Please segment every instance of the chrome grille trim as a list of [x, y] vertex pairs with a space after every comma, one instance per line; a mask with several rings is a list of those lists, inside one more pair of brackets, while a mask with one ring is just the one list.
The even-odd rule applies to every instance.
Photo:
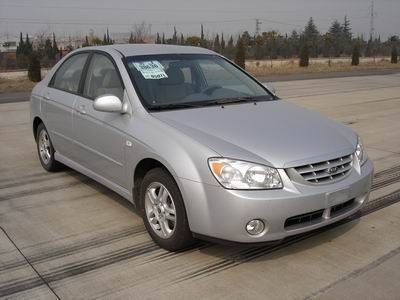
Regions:
[[351, 172], [353, 163], [353, 154], [349, 154], [351, 155], [344, 156], [334, 159], [301, 166], [292, 168], [290, 173], [293, 175], [293, 179], [300, 178], [305, 181], [312, 184], [324, 184], [339, 180], [343, 178]]

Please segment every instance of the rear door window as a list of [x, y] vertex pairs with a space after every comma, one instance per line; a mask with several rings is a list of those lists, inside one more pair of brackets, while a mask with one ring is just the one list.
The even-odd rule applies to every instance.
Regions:
[[83, 54], [78, 54], [71, 57], [64, 62], [57, 71], [55, 75], [51, 86], [58, 89], [65, 91], [74, 93], [78, 93], [80, 80], [82, 75], [83, 69], [89, 54], [87, 53], [81, 53]]

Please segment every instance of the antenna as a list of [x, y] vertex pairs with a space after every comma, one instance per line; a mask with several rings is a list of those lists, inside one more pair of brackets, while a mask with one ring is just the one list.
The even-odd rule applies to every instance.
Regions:
[[374, 1], [372, 1], [370, 7], [369, 6], [370, 12], [370, 38], [372, 41], [374, 34], [374, 29], [375, 31], [374, 24], [374, 18], [376, 15], [375, 11], [374, 10]]
[[255, 36], [258, 36], [260, 32], [260, 25], [263, 23], [258, 19], [256, 19], [255, 24], [256, 25], [255, 28]]

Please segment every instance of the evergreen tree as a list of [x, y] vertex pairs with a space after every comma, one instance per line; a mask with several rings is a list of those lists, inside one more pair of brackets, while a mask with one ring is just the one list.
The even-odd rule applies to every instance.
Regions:
[[203, 24], [201, 24], [201, 31], [200, 40], [201, 38], [200, 46], [204, 48], [207, 48], [207, 41], [205, 39], [204, 33]]
[[349, 20], [346, 15], [344, 18], [344, 21], [342, 25], [343, 39], [343, 50], [346, 55], [350, 55], [352, 50], [351, 48], [352, 34], [352, 33]]
[[373, 55], [373, 51], [372, 47], [373, 47], [372, 37], [371, 36], [367, 43], [365, 51], [365, 57], [372, 57]]
[[106, 33], [104, 33], [103, 40], [102, 44], [105, 45], [107, 45], [107, 38]]
[[221, 46], [219, 36], [219, 34], [217, 34], [214, 40], [214, 42], [213, 47], [215, 52], [220, 53], [221, 53]]
[[176, 27], [174, 25], [174, 29], [173, 36], [171, 42], [171, 43], [175, 45], [178, 44], [178, 40]]
[[221, 53], [224, 53], [226, 45], [225, 42], [224, 38], [224, 34], [222, 32], [221, 37]]
[[185, 44], [185, 40], [183, 34], [184, 33], [181, 33], [180, 42], [181, 45], [184, 45]]
[[28, 72], [28, 76], [29, 80], [33, 82], [37, 82], [41, 81], [41, 67], [39, 58], [37, 53], [36, 52], [32, 52], [29, 57]]
[[53, 50], [52, 44], [50, 38], [46, 38], [44, 46], [44, 56], [48, 58], [49, 59], [54, 59], [53, 54], [54, 53]]
[[109, 30], [107, 27], [106, 34], [106, 45], [111, 45], [112, 43], [111, 38], [110, 40]]
[[60, 54], [60, 50], [59, 49], [56, 41], [55, 34], [53, 33], [52, 50], [53, 51], [52, 55], [53, 59], [57, 59], [58, 55]]
[[342, 26], [336, 19], [332, 24], [329, 30], [329, 38], [331, 42], [334, 57], [338, 57], [342, 54], [343, 50], [343, 37], [344, 35], [342, 30]]
[[30, 41], [28, 34], [26, 34], [26, 37], [24, 45], [24, 49], [23, 54], [27, 57], [31, 56], [30, 55], [33, 51], [33, 47], [31, 42]]
[[25, 44], [24, 44], [22, 32], [20, 32], [20, 36], [19, 43], [16, 50], [16, 55], [18, 59], [18, 56], [25, 54], [24, 53]]
[[166, 44], [165, 38], [165, 34], [163, 32], [162, 39], [162, 44]]
[[235, 60], [234, 60], [237, 65], [244, 69], [245, 69], [245, 66], [246, 52], [244, 43], [241, 37], [239, 37], [236, 47]]
[[130, 35], [128, 42], [130, 44], [134, 44], [135, 42], [134, 35], [133, 37], [133, 32], [131, 32]]
[[356, 66], [358, 66], [360, 61], [360, 50], [359, 43], [357, 42], [355, 42], [353, 47], [352, 56], [352, 60], [351, 65]]
[[393, 43], [392, 47], [391, 56], [391, 63], [393, 64], [397, 64], [398, 62], [398, 54], [396, 45]]
[[82, 47], [86, 47], [90, 46], [89, 39], [88, 41], [88, 37], [86, 34], [85, 39], [85, 41], [82, 45]]
[[309, 65], [309, 46], [306, 44], [304, 44], [301, 49], [300, 51], [300, 55], [299, 66], [302, 67], [308, 67]]
[[312, 17], [311, 17], [307, 23], [305, 27], [304, 31], [302, 35], [303, 40], [303, 44], [306, 43], [310, 48], [309, 50], [311, 57], [317, 57], [319, 53], [318, 45], [319, 41], [319, 32], [316, 26]]
[[233, 40], [233, 36], [231, 35], [229, 40], [228, 41], [228, 47], [233, 47], [234, 41]]
[[161, 41], [159, 33], [157, 31], [156, 38], [156, 44], [161, 44]]
[[255, 53], [254, 55], [255, 59], [262, 59], [264, 56], [264, 38], [260, 35], [258, 35], [255, 39]]

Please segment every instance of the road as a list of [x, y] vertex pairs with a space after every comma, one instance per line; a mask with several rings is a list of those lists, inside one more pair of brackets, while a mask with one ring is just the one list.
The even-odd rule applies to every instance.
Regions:
[[95, 298], [120, 299], [124, 298], [177, 299], [399, 299], [400, 291], [400, 145], [400, 74], [388, 75], [275, 82], [279, 96], [289, 101], [326, 115], [352, 127], [362, 136], [369, 155], [375, 164], [376, 172], [370, 201], [361, 213], [335, 226], [286, 240], [281, 245], [247, 248], [227, 247], [202, 242], [186, 252], [169, 253], [156, 246], [146, 233], [141, 219], [129, 203], [108, 189], [71, 170], [52, 174], [44, 172], [38, 160], [29, 122], [29, 104], [25, 102], [0, 104], [0, 296], [9, 299], [84, 299]]

